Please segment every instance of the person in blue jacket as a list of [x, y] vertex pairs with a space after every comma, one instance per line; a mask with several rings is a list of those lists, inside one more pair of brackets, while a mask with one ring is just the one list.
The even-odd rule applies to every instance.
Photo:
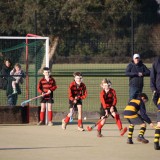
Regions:
[[141, 92], [142, 94], [144, 82], [144, 76], [150, 76], [150, 70], [145, 66], [140, 58], [140, 55], [138, 54], [134, 54], [133, 57], [133, 59], [131, 63], [130, 62], [126, 69], [126, 74], [129, 78], [129, 100], [138, 98], [138, 96]]
[[160, 55], [158, 58], [157, 56], [152, 65], [150, 77], [150, 86], [154, 96], [153, 97], [153, 101], [155, 105], [156, 105], [158, 110], [157, 111], [157, 126], [155, 127], [155, 131], [154, 146], [155, 150], [160, 150], [159, 139], [160, 141]]

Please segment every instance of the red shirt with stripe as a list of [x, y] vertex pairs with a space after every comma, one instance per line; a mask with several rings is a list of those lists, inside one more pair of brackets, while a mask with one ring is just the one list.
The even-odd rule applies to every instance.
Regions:
[[52, 92], [48, 95], [45, 95], [44, 98], [47, 99], [51, 97], [53, 97], [53, 91], [56, 90], [57, 86], [56, 87], [56, 83], [53, 77], [50, 76], [49, 79], [49, 81], [46, 80], [45, 77], [44, 77], [39, 80], [38, 87], [37, 86], [38, 91], [40, 94], [45, 93], [49, 92], [47, 91], [49, 90]]
[[75, 97], [79, 97], [77, 98], [82, 100], [86, 98], [87, 96], [87, 91], [86, 87], [84, 83], [79, 84], [81, 85], [76, 84], [76, 82], [75, 81], [71, 82], [71, 84], [69, 86], [69, 100], [73, 101], [75, 98]]
[[113, 106], [116, 106], [117, 102], [117, 100], [116, 91], [114, 89], [110, 88], [108, 92], [106, 94], [105, 90], [102, 90], [100, 93], [100, 101], [104, 109], [109, 108]]

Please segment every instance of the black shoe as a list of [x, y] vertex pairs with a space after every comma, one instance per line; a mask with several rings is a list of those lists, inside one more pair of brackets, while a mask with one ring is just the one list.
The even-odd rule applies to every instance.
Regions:
[[150, 142], [141, 135], [140, 134], [137, 138], [137, 142], [138, 141], [146, 144]]
[[154, 149], [156, 150], [160, 150], [160, 147], [158, 142], [154, 142]]
[[133, 144], [133, 143], [132, 139], [128, 138], [127, 140], [127, 144]]

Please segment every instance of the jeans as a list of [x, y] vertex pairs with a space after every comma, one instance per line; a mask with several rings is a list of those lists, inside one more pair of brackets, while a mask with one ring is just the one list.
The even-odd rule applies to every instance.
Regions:
[[129, 91], [129, 96], [130, 100], [133, 99], [137, 99], [139, 94], [142, 93], [142, 89], [144, 88], [139, 88], [130, 86]]
[[8, 95], [8, 105], [11, 106], [15, 106], [17, 102], [18, 96], [17, 94], [12, 94]]

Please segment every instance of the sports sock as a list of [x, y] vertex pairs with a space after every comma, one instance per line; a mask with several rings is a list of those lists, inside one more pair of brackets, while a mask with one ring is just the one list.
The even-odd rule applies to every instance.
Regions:
[[97, 130], [100, 131], [101, 131], [101, 130], [103, 126], [100, 122], [97, 127]]
[[141, 127], [140, 129], [139, 136], [142, 137], [143, 137], [144, 133], [145, 135], [146, 127]]
[[82, 127], [83, 126], [82, 123], [82, 119], [78, 119], [78, 127]]
[[132, 139], [134, 128], [135, 127], [131, 125], [129, 126], [128, 139]]
[[40, 121], [44, 121], [45, 112], [40, 112]]
[[156, 127], [155, 132], [154, 143], [159, 143], [160, 135], [160, 128]]
[[52, 114], [53, 112], [52, 111], [48, 111], [48, 117], [49, 121], [52, 121]]
[[115, 120], [119, 130], [123, 129], [122, 128], [122, 123], [120, 119], [119, 114], [116, 114], [115, 116]]
[[65, 123], [69, 123], [70, 117], [68, 116], [66, 116], [65, 121], [64, 119]]

